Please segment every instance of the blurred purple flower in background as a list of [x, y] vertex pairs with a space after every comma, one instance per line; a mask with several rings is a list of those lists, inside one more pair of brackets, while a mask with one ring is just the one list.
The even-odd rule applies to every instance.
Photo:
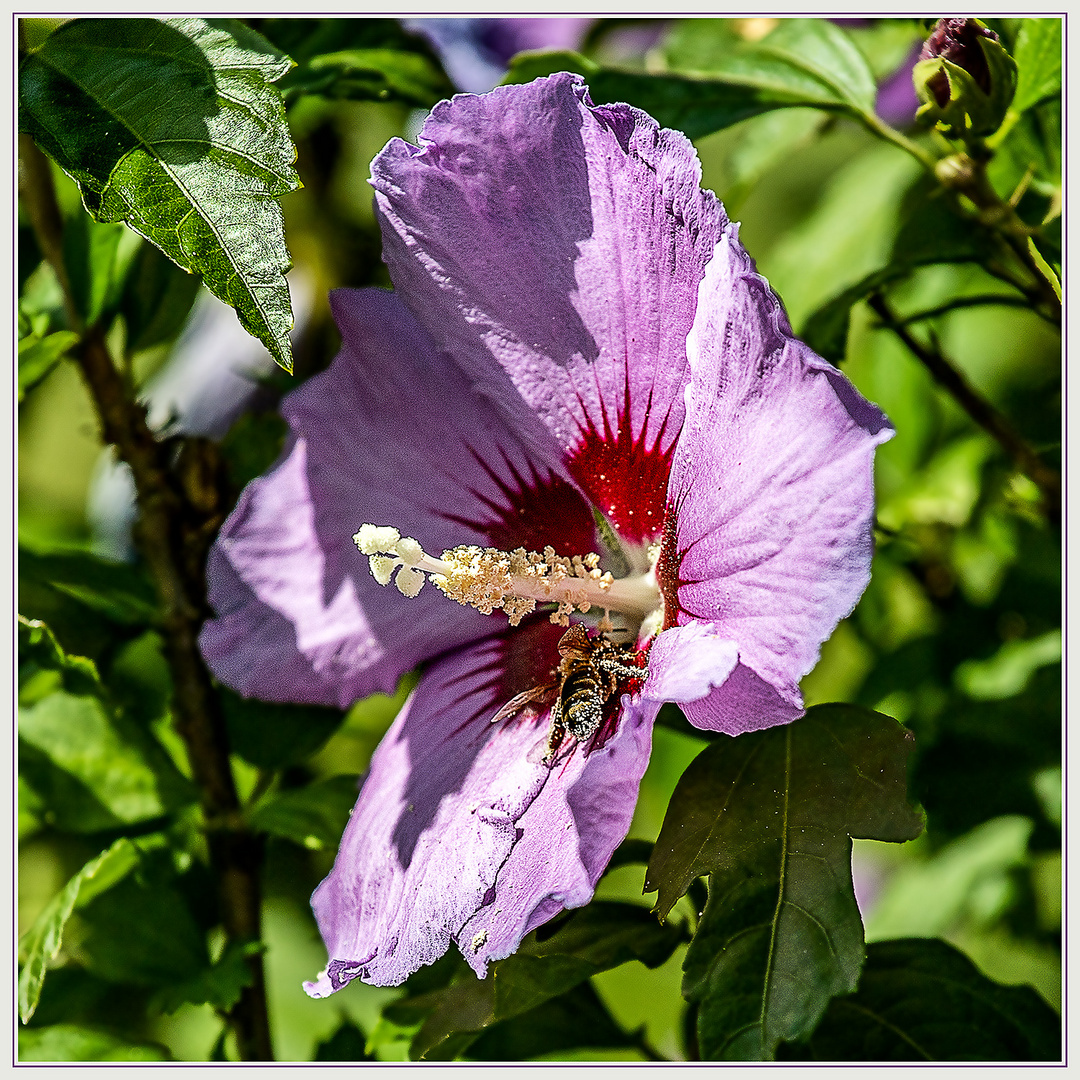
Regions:
[[[344, 343], [333, 364], [282, 401], [292, 435], [276, 467], [247, 488], [210, 556], [210, 599], [217, 613], [200, 638], [205, 657], [219, 679], [249, 697], [348, 705], [428, 661], [419, 684], [376, 751], [331, 873], [312, 898], [330, 964], [307, 992], [324, 997], [353, 980], [394, 986], [456, 944], [478, 975], [561, 909], [584, 905], [629, 826], [660, 705], [675, 700], [696, 727], [733, 734], [791, 721], [803, 713], [798, 681], [815, 664], [821, 643], [854, 605], [870, 576], [873, 448], [893, 434], [885, 417], [838, 372], [793, 337], [781, 304], [755, 269], [718, 200], [701, 189], [697, 156], [688, 140], [627, 105], [592, 106], [580, 77], [564, 74], [436, 105], [415, 147], [395, 138], [374, 161], [372, 178], [394, 292], [340, 290], [332, 301]], [[599, 727], [579, 737], [552, 738], [549, 699], [490, 723], [513, 697], [552, 680], [563, 629], [529, 608], [538, 587], [530, 573], [542, 574], [564, 623], [623, 630], [625, 664], [648, 667], [598, 699]], [[479, 555], [445, 549], [474, 544], [511, 568], [485, 609], [503, 606], [511, 623], [456, 604], [424, 583], [421, 545], [459, 567]], [[381, 587], [348, 537], [367, 522], [401, 531], [358, 539], [383, 583], [396, 571], [401, 592]], [[545, 550], [544, 569], [521, 570], [517, 548]]]

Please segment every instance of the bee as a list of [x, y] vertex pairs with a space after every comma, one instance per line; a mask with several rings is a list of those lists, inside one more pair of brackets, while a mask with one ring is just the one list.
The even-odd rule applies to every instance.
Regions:
[[598, 730], [602, 722], [604, 705], [618, 689], [620, 682], [645, 679], [649, 671], [629, 662], [634, 656], [634, 648], [628, 645], [617, 645], [603, 638], [590, 638], [581, 624], [574, 624], [563, 635], [557, 646], [560, 658], [553, 680], [517, 694], [492, 717], [492, 724], [511, 717], [529, 706], [542, 707], [551, 704], [551, 729], [548, 742], [547, 760], [553, 757], [567, 732], [579, 742], [584, 742]]

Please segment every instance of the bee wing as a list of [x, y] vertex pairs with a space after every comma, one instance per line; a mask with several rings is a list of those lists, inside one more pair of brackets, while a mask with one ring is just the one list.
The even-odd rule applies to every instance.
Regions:
[[593, 653], [595, 646], [588, 636], [587, 632], [580, 623], [575, 623], [564, 633], [557, 646], [560, 656], [583, 660], [587, 660]]
[[530, 704], [547, 704], [556, 696], [558, 688], [553, 682], [531, 688], [516, 695], [503, 705], [489, 721], [493, 724], [512, 717]]

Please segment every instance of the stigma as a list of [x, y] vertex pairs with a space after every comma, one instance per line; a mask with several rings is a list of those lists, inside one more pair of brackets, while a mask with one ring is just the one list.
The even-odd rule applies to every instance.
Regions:
[[560, 556], [548, 545], [541, 553], [520, 548], [510, 551], [466, 545], [446, 550], [437, 558], [426, 553], [416, 539], [401, 536], [396, 528], [364, 524], [352, 538], [361, 552], [368, 557], [372, 574], [381, 586], [393, 582], [402, 595], [415, 598], [428, 578], [449, 598], [486, 614], [501, 609], [514, 627], [539, 604], [556, 604], [550, 621], [566, 626], [572, 613], [598, 609], [604, 613], [596, 625], [601, 632], [613, 631], [612, 612], [620, 613], [629, 625], [624, 628], [636, 634], [643, 624], [651, 624], [662, 609], [662, 599], [652, 567], [644, 574], [616, 579], [609, 572], [600, 569], [600, 556], [595, 553], [569, 557]]

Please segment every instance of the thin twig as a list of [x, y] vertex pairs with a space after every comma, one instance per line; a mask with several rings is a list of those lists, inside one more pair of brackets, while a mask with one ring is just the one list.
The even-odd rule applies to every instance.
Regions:
[[897, 325], [906, 326], [931, 319], [955, 310], [978, 306], [1007, 306], [1029, 308], [1029, 303], [1025, 298], [1001, 294], [980, 294], [958, 297], [937, 306], [897, 319]]
[[[82, 327], [62, 259], [63, 224], [47, 159], [30, 139], [20, 139], [22, 195], [41, 248], [62, 285], [72, 327], [82, 334], [75, 353], [99, 416], [104, 442], [114, 444], [121, 459], [132, 469], [139, 512], [135, 537], [156, 585], [161, 609], [161, 628], [173, 684], [175, 725], [184, 741], [205, 820], [211, 862], [218, 881], [223, 926], [229, 939], [243, 942], [261, 939], [259, 869], [262, 858], [261, 840], [245, 828], [231, 767], [224, 722], [215, 692], [197, 646], [197, 633], [206, 614], [203, 571], [207, 548], [206, 507], [195, 504], [169, 465], [169, 449], [155, 439], [146, 422], [145, 409], [131, 399], [109, 353], [101, 326]], [[262, 957], [248, 957], [253, 980], [229, 1013], [242, 1060], [272, 1060]]]
[[1044, 463], [1013, 427], [1006, 417], [972, 387], [963, 375], [942, 353], [940, 348], [924, 346], [893, 313], [882, 295], [876, 292], [869, 299], [869, 305], [880, 318], [883, 326], [891, 330], [930, 372], [934, 378], [964, 410], [974, 422], [988, 432], [1007, 452], [1021, 471], [1038, 486], [1043, 495], [1047, 514], [1054, 523], [1060, 523], [1061, 487], [1059, 474]]

